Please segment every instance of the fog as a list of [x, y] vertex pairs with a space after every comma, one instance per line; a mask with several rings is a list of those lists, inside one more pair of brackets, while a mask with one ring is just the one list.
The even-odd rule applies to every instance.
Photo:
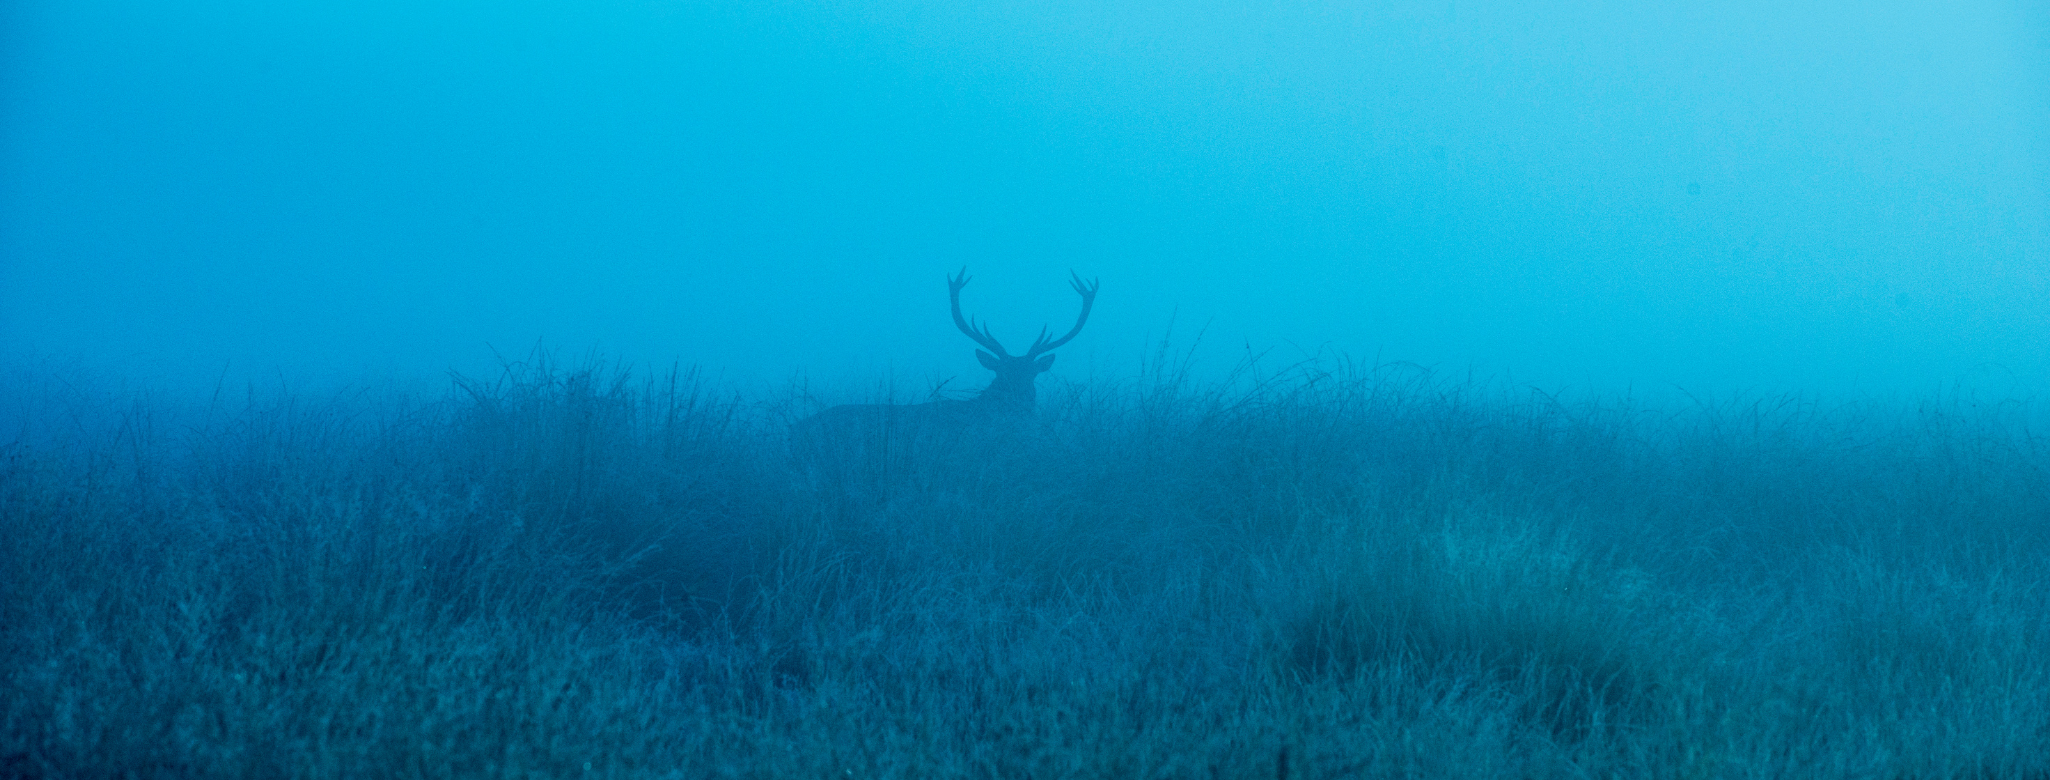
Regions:
[[2029, 397], [2050, 386], [2050, 8], [2021, 0], [1778, 3], [1244, 2], [451, 2], [199, 3], [24, 0], [0, 9], [0, 352], [17, 365], [74, 367], [186, 392], [226, 383], [438, 382], [451, 370], [478, 375], [540, 348], [658, 368], [680, 363], [741, 385], [870, 388], [980, 387], [988, 376], [947, 316], [946, 275], [967, 267], [963, 306], [1015, 350], [1077, 315], [1069, 271], [1102, 281], [1093, 316], [1052, 372], [1075, 382], [1127, 375], [1164, 344], [1218, 373], [1248, 355], [1414, 364], [1554, 389], [1914, 395], [1962, 385]]

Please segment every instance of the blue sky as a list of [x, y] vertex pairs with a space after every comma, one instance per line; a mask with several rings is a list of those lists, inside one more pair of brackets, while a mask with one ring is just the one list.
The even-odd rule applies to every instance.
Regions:
[[944, 276], [965, 265], [976, 278], [963, 303], [1021, 347], [1043, 322], [1064, 328], [1076, 310], [1068, 269], [1103, 281], [1095, 316], [1054, 370], [1073, 379], [1129, 374], [1171, 327], [1179, 345], [1204, 332], [1203, 364], [1222, 371], [1250, 346], [1284, 358], [1332, 352], [1562, 387], [1921, 393], [1955, 381], [2050, 389], [2050, 9], [2026, 2], [1805, 3], [1217, 2], [125, 2], [22, 0], [0, 9], [0, 353], [17, 362], [74, 364], [175, 388], [209, 386], [222, 376], [316, 383], [480, 372], [537, 344], [651, 365], [680, 361], [745, 384], [805, 377], [832, 386], [979, 387], [987, 376], [947, 319]]

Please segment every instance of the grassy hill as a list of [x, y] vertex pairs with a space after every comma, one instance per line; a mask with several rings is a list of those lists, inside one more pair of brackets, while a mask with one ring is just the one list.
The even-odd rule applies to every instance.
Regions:
[[2050, 778], [2050, 443], [2012, 408], [1945, 399], [1891, 404], [1760, 397], [1660, 408], [1623, 398], [1567, 399], [1396, 368], [1313, 365], [1206, 387], [1166, 369], [1115, 387], [1042, 383], [1036, 424], [926, 432], [822, 458], [792, 458], [784, 431], [817, 403], [719, 393], [692, 377], [536, 364], [456, 385], [439, 399], [257, 394], [196, 409], [28, 382], [10, 392], [19, 420], [0, 442], [0, 776], [1005, 778], [1664, 777]]

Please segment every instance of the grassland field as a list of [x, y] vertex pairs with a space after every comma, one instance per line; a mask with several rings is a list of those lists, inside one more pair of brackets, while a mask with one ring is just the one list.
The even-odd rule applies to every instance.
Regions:
[[1168, 361], [1127, 380], [1088, 385], [1042, 378], [1034, 423], [897, 437], [824, 459], [793, 459], [784, 432], [822, 404], [800, 387], [781, 394], [725, 391], [687, 371], [649, 372], [536, 358], [430, 396], [249, 390], [184, 404], [19, 374], [4, 391], [9, 425], [0, 436], [0, 777], [1099, 778], [2050, 778], [2050, 443], [2031, 404], [1955, 397], [1835, 402], [1789, 395], [1653, 404], [1621, 396], [1570, 397], [1403, 367], [1316, 362], [1202, 383]]

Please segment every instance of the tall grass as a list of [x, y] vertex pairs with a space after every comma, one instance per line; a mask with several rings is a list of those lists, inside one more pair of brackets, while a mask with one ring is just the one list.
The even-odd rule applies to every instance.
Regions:
[[599, 365], [561, 367], [540, 359], [429, 400], [260, 393], [190, 408], [17, 380], [0, 472], [0, 775], [83, 777], [215, 776], [1024, 777], [2050, 777], [2050, 448], [2013, 409], [1953, 400], [1832, 405], [1801, 398], [1746, 399], [1663, 408], [1625, 398], [1574, 399], [1441, 377], [1414, 368], [1317, 363], [1203, 386], [1165, 362], [1133, 382], [1088, 387], [1043, 381], [1040, 420], [1026, 427], [925, 436], [836, 459], [792, 458], [783, 430], [815, 404], [718, 392], [685, 371], [647, 376]]

